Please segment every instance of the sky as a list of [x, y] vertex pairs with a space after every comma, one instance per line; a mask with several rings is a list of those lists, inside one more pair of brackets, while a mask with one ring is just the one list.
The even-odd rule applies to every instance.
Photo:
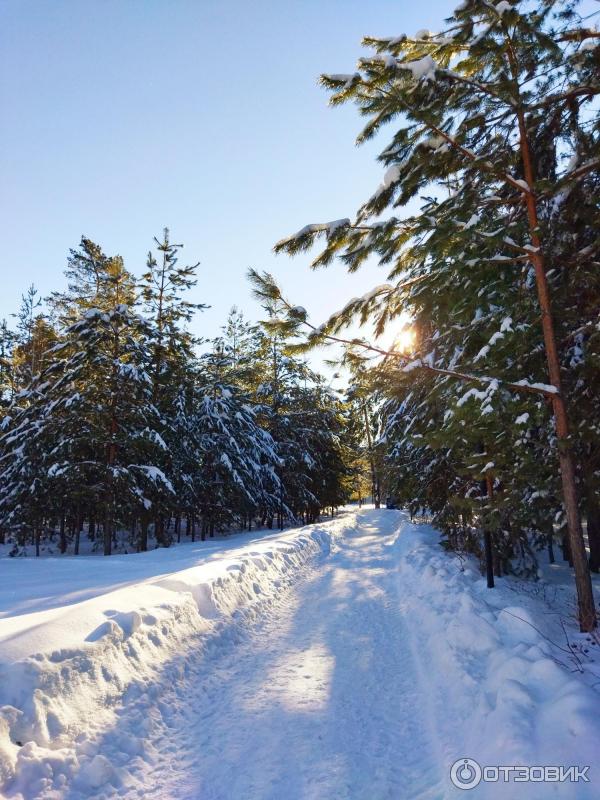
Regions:
[[425, 28], [436, 30], [455, 5], [454, 0], [254, 0], [0, 0], [0, 233], [0, 320], [17, 310], [22, 292], [33, 282], [43, 296], [62, 287], [67, 254], [85, 235], [100, 244], [107, 254], [122, 254], [129, 269], [140, 275], [152, 240], [168, 225], [173, 241], [184, 243], [182, 261], [200, 264], [197, 285], [190, 300], [212, 306], [197, 316], [192, 327], [197, 336], [215, 337], [234, 303], [252, 320], [261, 316], [245, 276], [249, 267], [273, 272], [293, 303], [305, 306], [316, 323], [386, 278], [375, 264], [350, 277], [340, 263], [318, 273], [309, 270], [310, 257], [273, 256], [274, 242], [308, 223], [350, 217], [379, 184], [384, 170], [374, 159], [384, 140], [356, 148], [354, 141], [362, 123], [355, 107], [329, 108], [325, 91], [316, 84], [320, 72], [354, 72], [362, 35], [397, 35]]

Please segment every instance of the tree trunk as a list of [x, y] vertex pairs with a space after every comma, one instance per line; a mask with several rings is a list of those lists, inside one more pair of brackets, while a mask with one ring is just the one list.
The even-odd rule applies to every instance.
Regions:
[[146, 552], [148, 549], [148, 520], [146, 516], [142, 515], [140, 522], [140, 529], [139, 548], [140, 552]]
[[494, 573], [493, 558], [492, 537], [489, 529], [485, 528], [484, 531], [484, 547], [486, 571], [487, 588], [494, 588], [495, 585], [494, 580]]
[[551, 528], [547, 535], [547, 547], [549, 563], [554, 565], [555, 561], [555, 558], [553, 546], [553, 532]]
[[520, 87], [520, 67], [509, 34], [506, 30], [506, 53], [512, 78], [516, 113], [519, 131], [519, 146], [526, 186], [520, 187], [526, 207], [530, 239], [528, 253], [535, 275], [538, 300], [540, 308], [544, 346], [550, 382], [555, 391], [551, 396], [558, 447], [559, 463], [570, 548], [575, 574], [580, 628], [581, 632], [588, 632], [596, 628], [596, 616], [590, 571], [586, 555], [578, 504], [575, 469], [569, 431], [568, 412], [562, 390], [559, 357], [552, 313], [552, 308], [547, 277], [535, 191], [535, 176], [524, 107], [522, 103]]
[[83, 521], [81, 511], [78, 506], [76, 514], [75, 532], [74, 543], [74, 555], [79, 555], [80, 543], [80, 537]]
[[66, 522], [64, 512], [61, 516], [60, 520], [59, 547], [61, 554], [65, 553], [67, 549], [67, 543], [65, 533], [65, 526]]
[[562, 552], [563, 560], [568, 562], [570, 567], [573, 567], [573, 563], [571, 553], [569, 538], [568, 533], [564, 533], [561, 540], [561, 548]]
[[589, 488], [586, 493], [586, 509], [587, 531], [589, 550], [589, 563], [591, 571], [596, 573], [600, 572], [600, 506], [596, 495], [593, 489]]
[[155, 538], [156, 546], [165, 547], [164, 526], [164, 521], [163, 517], [159, 516], [155, 518], [154, 524]]
[[112, 537], [113, 515], [113, 506], [112, 495], [108, 495], [105, 513], [105, 518], [103, 534], [103, 554], [108, 557], [112, 552]]
[[[492, 539], [492, 535], [488, 525], [485, 526], [484, 533], [484, 543], [486, 570], [487, 588], [494, 588], [494, 561]], [[488, 499], [491, 503], [493, 496], [493, 481], [490, 473], [487, 473], [485, 483]]]
[[[520, 144], [525, 180], [529, 188], [524, 192], [527, 209], [531, 243], [530, 259], [534, 269], [541, 316], [544, 344], [550, 382], [555, 389], [552, 399], [563, 493], [563, 500], [566, 512], [570, 549], [574, 567], [577, 593], [580, 628], [581, 632], [588, 632], [596, 628], [596, 614], [590, 572], [586, 555], [578, 503], [574, 462], [569, 432], [568, 414], [562, 390], [560, 363], [552, 315], [551, 303], [541, 240], [536, 198], [533, 192], [535, 180], [525, 117], [522, 107], [517, 112], [520, 135]], [[518, 81], [518, 71], [513, 62], [513, 77]], [[514, 53], [509, 50], [509, 57], [514, 58]]]
[[380, 508], [380, 501], [378, 488], [378, 484], [375, 467], [375, 463], [373, 453], [373, 445], [366, 403], [363, 403], [362, 407], [369, 455], [369, 462], [371, 474], [371, 485], [372, 501], [376, 508]]

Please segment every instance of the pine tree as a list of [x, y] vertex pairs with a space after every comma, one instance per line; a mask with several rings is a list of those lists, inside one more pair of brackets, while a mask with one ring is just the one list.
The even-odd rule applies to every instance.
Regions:
[[[188, 458], [188, 454], [180, 452], [182, 445], [181, 430], [175, 423], [174, 417], [182, 411], [181, 400], [189, 391], [189, 384], [193, 382], [194, 340], [185, 327], [192, 319], [194, 312], [207, 306], [191, 302], [184, 296], [197, 284], [196, 271], [198, 265], [178, 266], [178, 255], [183, 245], [170, 243], [169, 230], [165, 227], [162, 241], [155, 237], [158, 258], [149, 251], [146, 264], [147, 268], [140, 283], [140, 290], [144, 313], [153, 323], [151, 337], [148, 341], [150, 360], [149, 370], [152, 383], [152, 401], [158, 411], [160, 420], [157, 431], [164, 445], [162, 468], [171, 474], [175, 486], [181, 486], [182, 477], [176, 471]], [[158, 541], [168, 545], [168, 539], [164, 531], [164, 514], [159, 514], [153, 519]], [[177, 507], [174, 512], [180, 521], [181, 508]], [[183, 420], [179, 415], [178, 424]]]
[[197, 284], [196, 271], [199, 264], [188, 266], [178, 266], [178, 252], [184, 246], [170, 243], [169, 230], [165, 227], [162, 240], [154, 239], [159, 255], [158, 259], [149, 251], [147, 261], [147, 271], [143, 274], [140, 288], [146, 316], [154, 321], [155, 339], [152, 343], [152, 367], [153, 395], [155, 402], [159, 402], [162, 395], [170, 384], [172, 361], [177, 362], [181, 356], [185, 359], [190, 357], [193, 341], [190, 335], [184, 331], [183, 326], [190, 322], [196, 310], [206, 308], [204, 304], [192, 303], [183, 296]]
[[15, 379], [13, 361], [13, 354], [16, 341], [16, 336], [14, 332], [9, 329], [6, 321], [4, 318], [0, 324], [0, 415], [5, 407], [10, 404], [15, 391]]
[[[403, 311], [413, 312], [420, 327], [420, 353], [410, 366], [440, 376], [437, 380], [457, 379], [480, 387], [482, 408], [488, 407], [490, 389], [546, 397], [552, 406], [564, 506], [575, 573], [581, 628], [590, 631], [597, 623], [579, 516], [574, 458], [548, 274], [555, 268], [550, 232], [552, 206], [597, 169], [597, 119], [589, 102], [600, 90], [595, 60], [597, 34], [586, 27], [576, 13], [578, 2], [537, 2], [527, 9], [512, 1], [495, 6], [481, 0], [468, 0], [459, 6], [443, 33], [364, 40], [376, 53], [360, 60], [358, 73], [322, 76], [322, 83], [333, 92], [332, 103], [355, 102], [368, 121], [358, 141], [365, 141], [389, 123], [401, 120], [392, 140], [379, 159], [388, 167], [381, 185], [359, 211], [354, 224], [348, 219], [308, 226], [277, 244], [276, 250], [293, 254], [307, 249], [318, 236], [327, 236], [327, 246], [312, 264], [325, 265], [337, 255], [354, 271], [373, 253], [390, 266], [389, 282], [350, 304], [324, 326], [312, 330], [313, 344], [336, 334], [353, 318], [374, 319], [378, 334]], [[585, 151], [592, 158], [572, 160], [576, 137], [563, 135], [573, 114], [591, 119]], [[421, 212], [378, 219], [388, 207], [403, 208], [421, 196]], [[491, 336], [475, 351], [476, 338], [491, 331]], [[475, 321], [476, 336], [471, 335], [466, 313]], [[506, 346], [503, 359], [496, 354], [498, 340]], [[565, 299], [559, 295], [554, 304], [560, 308]], [[458, 309], [450, 301], [459, 292]], [[484, 424], [478, 435], [488, 439]], [[545, 362], [548, 384], [540, 367]]]
[[67, 326], [80, 318], [86, 310], [98, 308], [104, 310], [110, 310], [121, 304], [130, 305], [135, 301], [135, 279], [125, 268], [123, 260], [120, 256], [106, 256], [101, 247], [86, 237], [82, 237], [78, 250], [71, 248], [65, 273], [68, 283], [66, 292], [53, 292], [47, 300], [53, 315], [62, 326]]
[[196, 494], [202, 518], [202, 539], [208, 533], [212, 536], [216, 528], [232, 522], [236, 515], [250, 519], [258, 512], [268, 517], [278, 507], [282, 486], [276, 470], [280, 462], [275, 443], [269, 433], [260, 427], [254, 410], [235, 385], [229, 384], [224, 380], [229, 359], [217, 341], [214, 351], [204, 356], [195, 401], [195, 412], [191, 422], [201, 455], [197, 479], [198, 488]]
[[57, 359], [46, 378], [52, 381], [45, 394], [51, 409], [49, 424], [54, 443], [50, 456], [49, 473], [72, 487], [74, 498], [63, 485], [62, 494], [77, 505], [95, 508], [103, 524], [103, 547], [105, 555], [110, 555], [117, 523], [123, 523], [156, 506], [160, 507], [173, 492], [169, 479], [158, 466], [164, 446], [157, 432], [158, 416], [152, 401], [152, 385], [148, 370], [148, 352], [149, 324], [121, 303], [111, 311], [90, 309], [66, 330], [63, 341], [56, 347]]
[[48, 351], [56, 339], [56, 332], [41, 309], [43, 301], [33, 283], [22, 297], [20, 310], [16, 316], [18, 321], [16, 333], [14, 337], [11, 355], [13, 380], [15, 388], [25, 388], [30, 384], [36, 374], [44, 368]]

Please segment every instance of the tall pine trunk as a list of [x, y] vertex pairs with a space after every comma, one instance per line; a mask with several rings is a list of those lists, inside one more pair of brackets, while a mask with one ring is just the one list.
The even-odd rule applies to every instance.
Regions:
[[534, 193], [535, 176], [524, 110], [520, 102], [519, 89], [519, 67], [509, 38], [508, 56], [518, 100], [517, 113], [524, 178], [528, 188], [524, 192], [532, 248], [529, 257], [534, 270], [541, 318], [545, 352], [550, 382], [556, 391], [551, 395], [558, 446], [558, 453], [570, 548], [575, 574], [580, 628], [581, 632], [588, 632], [596, 628], [596, 614], [590, 572], [586, 554], [577, 496], [576, 477], [566, 403], [563, 395], [559, 357], [540, 231], [536, 197]]

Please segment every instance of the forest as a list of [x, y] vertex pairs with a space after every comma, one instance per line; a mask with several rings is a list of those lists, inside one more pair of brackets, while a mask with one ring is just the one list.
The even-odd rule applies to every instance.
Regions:
[[[366, 121], [357, 143], [387, 134], [379, 159], [385, 170], [381, 184], [351, 218], [309, 225], [275, 243], [275, 252], [296, 256], [325, 241], [311, 266], [325, 268], [337, 260], [351, 272], [370, 262], [387, 271], [386, 281], [324, 322], [312, 322], [268, 273], [251, 270], [249, 278], [265, 312], [263, 323], [250, 323], [235, 309], [212, 342], [196, 343], [185, 327], [198, 309], [185, 298], [197, 268], [178, 266], [179, 246], [158, 238], [140, 280], [86, 237], [68, 256], [67, 290], [54, 292], [42, 306], [34, 288], [25, 294], [14, 331], [5, 321], [1, 334], [0, 541], [43, 548], [50, 541], [77, 554], [82, 533], [107, 555], [125, 530], [130, 549], [146, 550], [149, 534], [157, 545], [224, 530], [315, 521], [321, 512], [370, 495], [375, 505], [387, 500], [435, 523], [450, 551], [476, 553], [489, 583], [508, 572], [535, 579], [540, 550], [574, 566], [581, 624], [588, 630], [596, 624], [590, 572], [600, 570], [600, 349], [599, 134], [600, 54], [597, 31], [579, 11], [580, 3], [538, 1], [527, 10], [509, 4], [467, 3], [457, 7], [444, 32], [367, 39], [356, 73], [321, 75], [333, 105], [354, 104]], [[333, 343], [340, 347], [349, 387], [343, 398], [306, 364], [306, 351]], [[376, 337], [397, 325], [402, 345], [384, 349]], [[375, 336], [363, 338], [347, 331], [353, 324], [371, 326]]]
[[1, 328], [2, 434], [0, 441], [0, 543], [12, 544], [10, 555], [20, 555], [27, 543], [40, 552], [80, 553], [82, 538], [107, 556], [117, 547], [126, 552], [147, 551], [150, 542], [163, 547], [184, 537], [202, 540], [218, 532], [314, 522], [323, 509], [334, 510], [362, 486], [360, 401], [342, 398], [301, 359], [286, 354], [286, 341], [268, 326], [278, 313], [277, 303], [265, 303], [265, 325], [252, 324], [234, 307], [214, 341], [196, 341], [186, 328], [193, 314], [203, 309], [186, 300], [186, 293], [196, 282], [198, 265], [182, 266], [177, 262], [181, 245], [171, 244], [167, 229], [148, 256], [144, 274], [137, 280], [118, 256], [109, 256], [85, 236], [68, 257], [66, 290], [42, 300], [33, 286], [24, 294], [14, 330], [4, 321]]

